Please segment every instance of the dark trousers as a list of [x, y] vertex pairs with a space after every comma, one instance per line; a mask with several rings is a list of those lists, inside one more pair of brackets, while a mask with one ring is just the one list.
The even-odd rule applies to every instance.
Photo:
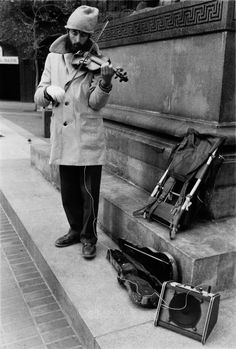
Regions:
[[98, 210], [101, 175], [102, 166], [68, 166], [60, 165], [59, 168], [61, 187], [61, 191], [62, 203], [71, 229], [78, 234], [82, 243], [86, 242], [97, 243], [97, 236], [96, 227]]

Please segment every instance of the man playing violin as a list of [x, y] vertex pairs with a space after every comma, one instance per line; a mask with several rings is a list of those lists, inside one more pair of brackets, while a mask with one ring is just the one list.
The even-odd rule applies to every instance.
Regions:
[[97, 233], [96, 228], [102, 165], [105, 161], [105, 144], [103, 120], [99, 110], [106, 105], [112, 88], [112, 78], [114, 74], [114, 69], [110, 63], [102, 64], [98, 74], [74, 64], [76, 53], [79, 51], [83, 53], [88, 51], [99, 56], [101, 55], [97, 44], [92, 41], [91, 36], [95, 29], [99, 12], [97, 8], [86, 6], [79, 6], [71, 15], [66, 23], [67, 34], [63, 35], [53, 42], [49, 50], [41, 80], [35, 92], [35, 103], [46, 108], [52, 101], [51, 134], [51, 150], [49, 163], [59, 165], [62, 203], [70, 227], [68, 233], [57, 239], [55, 243], [56, 247], [63, 247], [82, 242], [82, 254], [84, 258], [94, 258], [96, 254]]

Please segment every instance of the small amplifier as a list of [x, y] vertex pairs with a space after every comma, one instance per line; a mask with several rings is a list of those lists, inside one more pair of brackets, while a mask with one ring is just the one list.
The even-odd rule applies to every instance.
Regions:
[[154, 323], [155, 326], [160, 326], [197, 340], [204, 344], [214, 327], [217, 321], [219, 309], [220, 295], [211, 293], [199, 288], [195, 288], [189, 285], [184, 285], [176, 282], [168, 281], [163, 283], [160, 295], [155, 318]]

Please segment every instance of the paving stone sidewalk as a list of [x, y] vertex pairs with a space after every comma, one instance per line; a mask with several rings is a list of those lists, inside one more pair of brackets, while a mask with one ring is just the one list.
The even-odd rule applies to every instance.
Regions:
[[0, 271], [0, 349], [67, 349], [71, 348], [78, 349], [86, 349], [82, 346], [78, 337], [70, 325], [66, 316], [61, 309], [47, 285], [34, 262], [31, 258], [2, 206], [0, 204], [0, 252], [1, 256]]

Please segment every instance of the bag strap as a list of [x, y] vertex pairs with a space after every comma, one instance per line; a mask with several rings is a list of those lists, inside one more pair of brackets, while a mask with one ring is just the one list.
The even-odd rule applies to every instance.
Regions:
[[174, 185], [175, 185], [176, 181], [173, 177], [169, 177], [166, 181], [163, 187], [163, 189], [160, 195], [157, 199], [155, 203], [153, 204], [151, 208], [147, 214], [147, 219], [149, 219], [150, 220], [153, 213], [160, 203], [164, 201], [169, 194]]
[[195, 175], [197, 171], [195, 171], [195, 172], [191, 174], [190, 178], [184, 182], [182, 189], [181, 189], [179, 197], [172, 211], [172, 212], [174, 215], [178, 212], [186, 197], [186, 192], [189, 184], [191, 180]]

